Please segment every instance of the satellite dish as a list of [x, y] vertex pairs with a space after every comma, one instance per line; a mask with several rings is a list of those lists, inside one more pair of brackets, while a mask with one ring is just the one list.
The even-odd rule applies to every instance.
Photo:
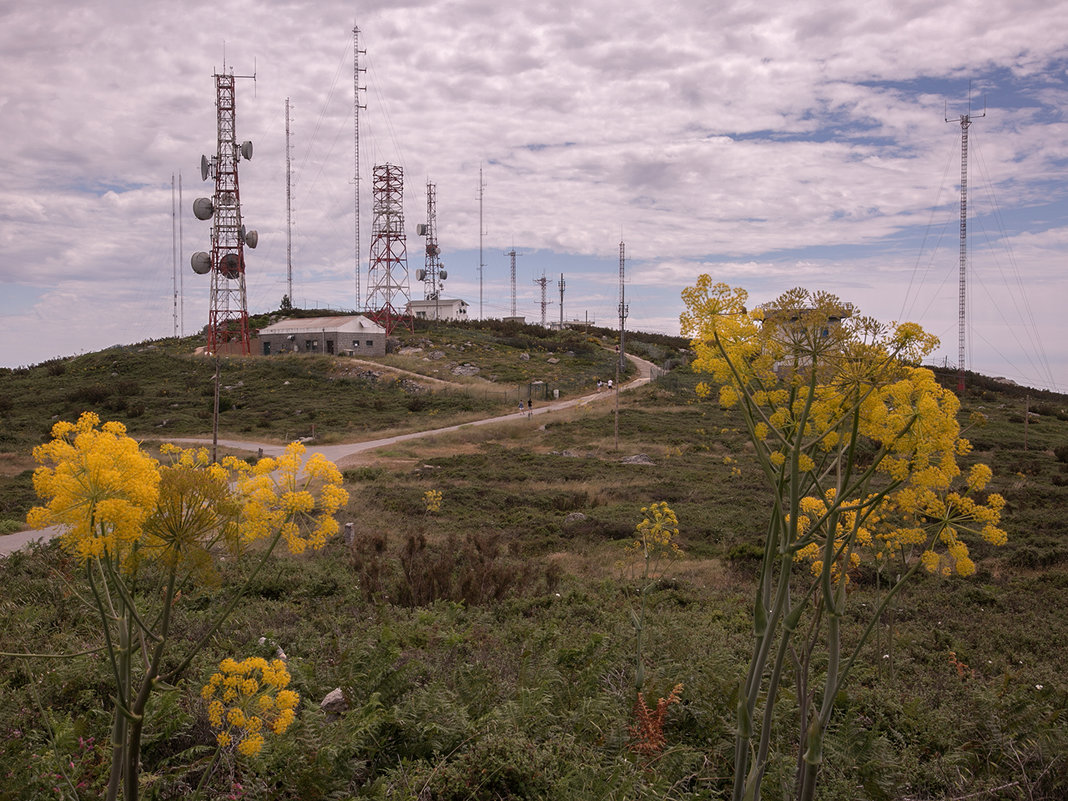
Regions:
[[258, 233], [255, 229], [247, 232], [244, 237], [245, 243], [249, 248], [255, 249], [258, 243]]
[[201, 275], [208, 273], [211, 269], [211, 258], [209, 253], [201, 251], [193, 253], [191, 257], [191, 266], [194, 273]]
[[253, 153], [253, 143], [249, 140], [245, 140], [240, 146], [241, 155], [247, 160], [251, 160]]
[[210, 172], [210, 168], [209, 161], [206, 155], [202, 155], [200, 165], [202, 180], [207, 180], [209, 176]]
[[194, 199], [193, 206], [193, 212], [195, 217], [200, 220], [207, 220], [212, 217], [214, 210], [213, 202], [210, 198], [203, 197]]
[[238, 254], [232, 252], [226, 254], [219, 259], [219, 271], [226, 279], [234, 279], [240, 276], [242, 265], [242, 261]]
[[421, 268], [416, 270], [416, 276], [418, 281], [424, 281], [426, 277], [426, 270]]
[[438, 275], [441, 280], [446, 280], [447, 278], [447, 271], [443, 269], [439, 270]]

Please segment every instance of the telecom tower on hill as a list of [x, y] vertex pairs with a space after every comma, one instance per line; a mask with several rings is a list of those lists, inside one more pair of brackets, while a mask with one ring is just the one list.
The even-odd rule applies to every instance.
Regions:
[[[428, 181], [426, 186], [427, 196], [427, 222], [417, 226], [417, 235], [426, 237], [424, 268], [417, 270], [417, 279], [424, 283], [424, 300], [440, 301], [444, 287], [443, 282], [448, 276], [440, 257], [440, 248], [437, 241], [436, 200], [436, 185]], [[434, 319], [440, 319], [440, 310], [436, 307]]]
[[375, 165], [373, 180], [373, 222], [368, 274], [367, 314], [389, 334], [399, 325], [412, 331], [413, 323], [408, 307], [410, 297], [403, 209], [403, 167], [387, 164]]
[[191, 258], [191, 267], [196, 274], [211, 273], [211, 286], [207, 346], [210, 353], [217, 354], [220, 350], [247, 355], [250, 351], [245, 274], [244, 247], [255, 248], [259, 237], [255, 230], [247, 231], [242, 221], [238, 175], [238, 163], [242, 157], [249, 161], [253, 157], [252, 141], [237, 143], [235, 131], [235, 77], [232, 71], [224, 74], [215, 73], [217, 117], [217, 149], [215, 157], [201, 157], [201, 174], [204, 181], [214, 176], [215, 190], [212, 198], [198, 197], [193, 204], [194, 215], [201, 220], [212, 219], [211, 252], [195, 252]]

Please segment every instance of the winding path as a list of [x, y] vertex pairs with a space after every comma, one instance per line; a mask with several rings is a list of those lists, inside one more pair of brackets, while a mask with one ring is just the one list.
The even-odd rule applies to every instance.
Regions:
[[[401, 434], [383, 438], [344, 444], [316, 446], [313, 452], [319, 453], [339, 466], [348, 457], [371, 450], [409, 440], [433, 436], [467, 428], [514, 421], [523, 413], [513, 412], [508, 414], [475, 420], [445, 427]], [[0, 537], [0, 557], [10, 554], [33, 542], [50, 540], [60, 533], [60, 527], [53, 526], [41, 529], [18, 532]], [[539, 416], [560, 410], [607, 400], [614, 397], [614, 392], [601, 391], [565, 400], [547, 402], [533, 408], [529, 414]], [[284, 450], [284, 445], [229, 439], [219, 439], [218, 444], [223, 447], [255, 452], [262, 448], [263, 454], [267, 456], [279, 456]], [[618, 391], [627, 391], [650, 382], [654, 365], [646, 360], [627, 354], [627, 358], [638, 368], [638, 377], [619, 387]], [[211, 440], [203, 438], [176, 438], [167, 441], [188, 444], [210, 444]]]

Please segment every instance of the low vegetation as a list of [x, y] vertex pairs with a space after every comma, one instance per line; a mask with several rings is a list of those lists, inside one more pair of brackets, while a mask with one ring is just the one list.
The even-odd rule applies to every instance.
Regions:
[[[145, 799], [189, 798], [205, 775], [216, 737], [200, 689], [224, 657], [237, 653], [273, 659], [281, 649], [301, 703], [292, 726], [252, 757], [227, 753], [202, 788], [205, 799], [710, 799], [730, 797], [735, 746], [736, 690], [751, 650], [753, 597], [771, 501], [740, 413], [696, 398], [697, 376], [681, 369], [621, 398], [618, 427], [607, 403], [536, 419], [530, 426], [489, 427], [413, 441], [345, 469], [350, 500], [337, 519], [352, 526], [318, 553], [274, 558], [251, 582], [225, 628], [207, 643], [181, 679], [153, 694], [142, 738], [141, 790]], [[1068, 468], [1058, 455], [1068, 444], [1067, 397], [1025, 398], [990, 385], [965, 392], [959, 418], [982, 412], [986, 424], [969, 432], [975, 450], [960, 461], [994, 468], [989, 490], [1003, 495], [1007, 545], [971, 547], [976, 574], [968, 579], [921, 574], [886, 608], [848, 684], [833, 699], [835, 714], [824, 741], [819, 799], [1060, 799], [1068, 795], [1068, 690], [1062, 678], [1068, 619], [1058, 612], [1068, 587]], [[110, 669], [98, 652], [73, 659], [1, 658], [0, 676], [0, 798], [101, 798], [109, 778]], [[103, 352], [0, 376], [4, 445], [14, 466], [0, 494], [4, 515], [20, 515], [31, 500], [29, 447], [43, 439], [55, 416], [74, 420], [86, 402], [84, 387], [136, 380], [143, 392], [122, 397], [147, 406], [140, 417], [98, 406], [102, 418], [123, 420], [139, 438], [204, 433], [204, 396], [210, 365], [161, 344]], [[54, 543], [0, 561], [2, 650], [58, 654], [96, 648], [84, 574], [75, 560]], [[345, 413], [327, 424], [331, 386], [343, 385], [346, 398], [363, 390], [316, 374], [326, 368], [315, 359], [261, 362], [276, 372], [257, 378], [259, 365], [225, 365], [235, 407], [224, 413], [228, 432], [248, 438], [282, 438], [286, 425], [273, 418], [242, 431], [267, 402], [315, 415], [316, 434], [360, 435]], [[429, 374], [430, 352], [464, 346], [463, 360], [487, 360], [526, 353], [540, 366], [550, 348], [494, 343], [501, 331], [416, 331], [402, 368]], [[779, 691], [763, 788], [766, 800], [788, 797], [799, 758], [790, 716], [798, 701], [789, 681]], [[221, 562], [218, 584], [187, 587], [174, 601], [170, 637], [176, 648], [198, 640], [239, 566]], [[677, 517], [679, 555], [648, 575], [632, 545], [645, 508], [662, 501]], [[887, 592], [883, 576], [863, 566], [854, 575], [841, 637], [857, 642], [866, 614]], [[412, 425], [402, 390], [379, 381], [369, 387], [368, 410], [382, 397], [377, 426]], [[437, 417], [499, 409], [505, 402], [444, 390], [426, 395], [471, 409], [442, 408]], [[677, 342], [643, 344], [658, 363], [686, 359]], [[347, 711], [328, 714], [318, 702], [339, 687]], [[636, 718], [635, 685], [640, 665], [645, 713]]]

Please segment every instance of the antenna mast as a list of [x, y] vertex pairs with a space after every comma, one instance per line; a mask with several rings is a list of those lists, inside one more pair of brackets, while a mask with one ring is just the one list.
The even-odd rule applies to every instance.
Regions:
[[560, 330], [562, 331], [564, 327], [564, 296], [565, 284], [564, 276], [562, 273], [559, 281], [560, 303]]
[[406, 239], [403, 210], [403, 167], [387, 164], [374, 166], [374, 216], [368, 278], [369, 290], [366, 307], [373, 320], [386, 329], [387, 337], [399, 324], [411, 330], [412, 324], [410, 311], [409, 280], [406, 252]]
[[417, 271], [417, 279], [424, 281], [424, 300], [435, 300], [435, 320], [440, 320], [440, 297], [443, 290], [442, 282], [448, 277], [440, 260], [440, 248], [437, 241], [436, 232], [436, 186], [428, 180], [426, 189], [427, 193], [427, 221], [425, 225], [417, 227], [417, 234], [426, 237], [424, 270]]
[[624, 337], [625, 322], [629, 312], [629, 306], [625, 304], [625, 243], [621, 241], [619, 247], [619, 326], [620, 330], [619, 351], [619, 366], [620, 372], [625, 372], [626, 356], [625, 357]]
[[[179, 271], [179, 302], [180, 336], [184, 338], [184, 272]], [[178, 214], [178, 262], [180, 263], [184, 260], [183, 247], [183, 232], [182, 215]], [[179, 170], [178, 177], [178, 209], [183, 208], [182, 187], [182, 176]]]
[[259, 238], [256, 231], [247, 231], [242, 221], [238, 176], [238, 163], [243, 156], [248, 161], [253, 155], [252, 142], [246, 140], [239, 145], [236, 139], [235, 128], [236, 113], [235, 76], [232, 72], [215, 75], [217, 115], [217, 153], [210, 160], [204, 155], [201, 160], [201, 176], [205, 181], [213, 174], [215, 187], [213, 198], [197, 198], [193, 205], [194, 216], [202, 220], [213, 219], [211, 235], [211, 253], [195, 252], [190, 260], [193, 270], [199, 274], [211, 273], [211, 289], [207, 344], [209, 352], [218, 355], [219, 349], [231, 342], [237, 343], [237, 352], [248, 356], [250, 351], [245, 274], [244, 247], [255, 248]]
[[366, 109], [366, 105], [359, 102], [360, 92], [367, 88], [359, 86], [359, 74], [367, 70], [359, 67], [359, 54], [366, 54], [365, 50], [359, 50], [359, 28], [354, 25], [353, 32], [353, 56], [354, 92], [353, 110], [354, 120], [354, 203], [355, 207], [354, 240], [354, 253], [355, 293], [356, 311], [361, 311], [361, 282], [360, 253], [361, 246], [360, 233], [361, 224], [360, 205], [360, 156], [359, 113], [360, 109]]
[[511, 302], [510, 311], [512, 317], [516, 317], [517, 313], [516, 306], [516, 281], [517, 277], [516, 264], [516, 252], [514, 248], [506, 254], [510, 257]]
[[178, 294], [177, 243], [176, 230], [177, 218], [175, 188], [175, 177], [172, 172], [172, 179], [171, 183], [172, 197], [172, 280], [173, 302], [173, 336], [178, 337]]
[[287, 298], [291, 307], [293, 303], [292, 258], [292, 212], [291, 189], [291, 156], [290, 133], [290, 102], [287, 96], [285, 103], [286, 168], [286, 220], [287, 242]]
[[[483, 217], [483, 198], [485, 185], [483, 181], [482, 168], [480, 163], [479, 176], [479, 226], [480, 230], [479, 239], [479, 318], [484, 320], [483, 307], [483, 275], [485, 266], [483, 256], [483, 238], [484, 234]], [[514, 314], [514, 303], [513, 305], [513, 316]]]
[[541, 299], [540, 303], [541, 311], [541, 326], [546, 327], [547, 320], [546, 317], [546, 311], [548, 303], [549, 303], [546, 298], [546, 289], [548, 281], [547, 277], [543, 275], [539, 278], [534, 280], [534, 283], [539, 285], [541, 290]]
[[[967, 247], [967, 225], [968, 131], [973, 118], [971, 111], [971, 93], [969, 88], [968, 114], [959, 115], [959, 123], [961, 130], [961, 183], [960, 216], [959, 271], [958, 315], [958, 382], [957, 391], [962, 393], [965, 388], [965, 367], [966, 313], [967, 287], [966, 283]], [[975, 118], [986, 117], [986, 110], [984, 102], [984, 112]], [[945, 118], [946, 123], [951, 121], [946, 113]]]

